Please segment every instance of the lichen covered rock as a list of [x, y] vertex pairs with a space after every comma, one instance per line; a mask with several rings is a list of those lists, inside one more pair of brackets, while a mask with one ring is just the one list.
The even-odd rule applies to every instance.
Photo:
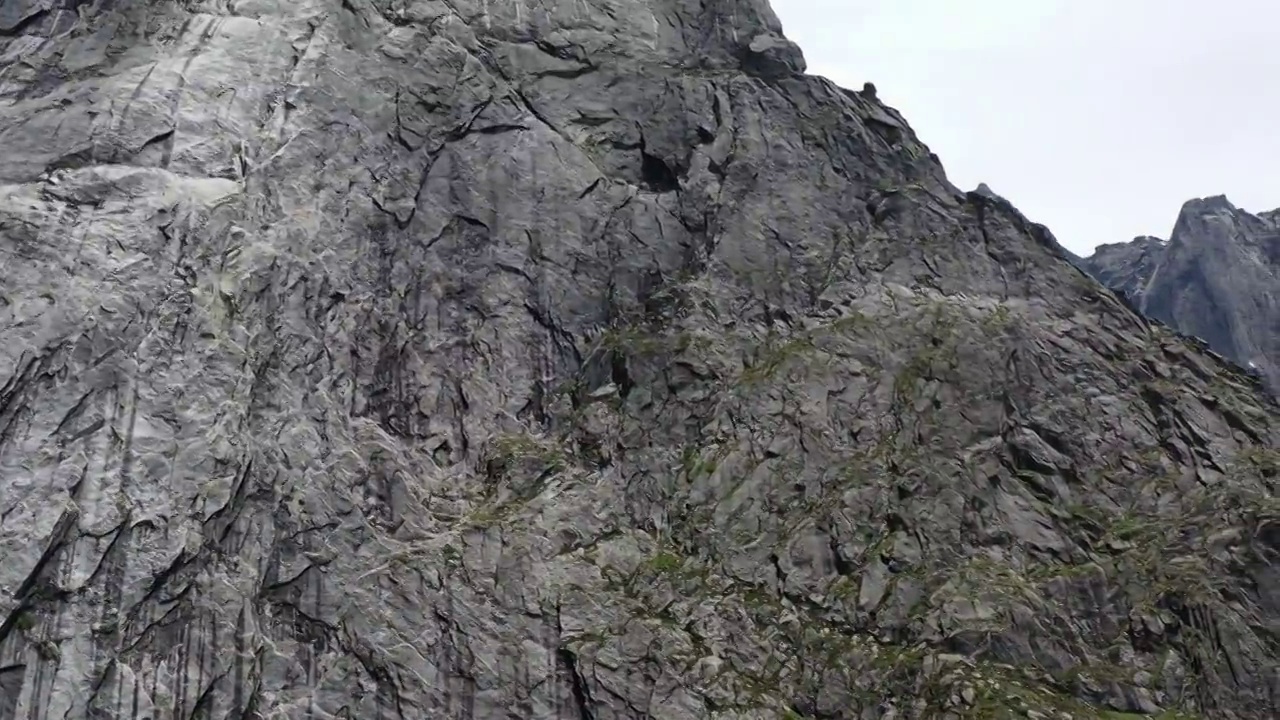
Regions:
[[999, 198], [958, 192], [898, 112], [809, 75], [764, 2], [667, 0], [193, 0], [33, 1], [0, 4], [0, 637], [0, 718], [552, 718], [635, 719], [1272, 717], [1280, 697], [1280, 524], [1277, 407], [1242, 373], [1142, 317], [1071, 265], [1046, 233]]

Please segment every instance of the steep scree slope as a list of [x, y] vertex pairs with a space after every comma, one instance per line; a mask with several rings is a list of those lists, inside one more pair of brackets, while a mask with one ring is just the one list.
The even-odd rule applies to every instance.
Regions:
[[1178, 330], [1205, 340], [1211, 348], [1241, 365], [1255, 368], [1274, 391], [1280, 391], [1280, 210], [1255, 215], [1235, 207], [1223, 195], [1189, 201], [1182, 208], [1169, 242], [1144, 236], [1129, 243], [1100, 246], [1093, 255], [1079, 262], [1081, 267], [1114, 290], [1124, 293], [1142, 312]]
[[1280, 699], [1280, 525], [1277, 409], [1246, 376], [1139, 315], [1063, 259], [1049, 235], [997, 198], [957, 192], [899, 115], [869, 97], [799, 73], [804, 62], [763, 0], [97, 0], [4, 0], [0, 19], [0, 718], [563, 718], [568, 720], [995, 717], [1271, 717]]

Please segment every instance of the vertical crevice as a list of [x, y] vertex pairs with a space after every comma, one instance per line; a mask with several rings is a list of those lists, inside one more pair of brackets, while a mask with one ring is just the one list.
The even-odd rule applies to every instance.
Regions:
[[570, 684], [570, 689], [576, 708], [577, 720], [597, 720], [592, 708], [590, 693], [581, 674], [575, 654], [567, 648], [562, 647], [557, 650], [557, 659], [563, 673]]

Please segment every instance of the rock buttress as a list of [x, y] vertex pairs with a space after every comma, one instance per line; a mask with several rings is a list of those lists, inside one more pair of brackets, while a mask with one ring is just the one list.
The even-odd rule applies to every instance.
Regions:
[[802, 74], [803, 60], [762, 1], [578, 0], [257, 0], [185, 2], [14, 0], [0, 13], [0, 718], [562, 718], [566, 720], [1007, 717], [1271, 717], [1280, 696], [1276, 406], [1236, 369], [1142, 318], [1075, 268], [1009, 203], [956, 190], [901, 116], [872, 98]]

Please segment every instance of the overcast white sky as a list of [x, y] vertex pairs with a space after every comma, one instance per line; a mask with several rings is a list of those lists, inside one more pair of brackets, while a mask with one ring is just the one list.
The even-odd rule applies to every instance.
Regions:
[[926, 144], [940, 156], [952, 182], [967, 190], [984, 181], [1035, 221], [1046, 224], [1066, 247], [1086, 255], [1093, 246], [1146, 234], [1167, 237], [1184, 200], [1223, 193], [1236, 205], [1254, 212], [1280, 207], [1280, 0], [780, 0], [772, 0], [786, 32], [805, 52], [810, 71], [857, 90], [865, 80], [876, 84], [880, 100], [900, 110]]

